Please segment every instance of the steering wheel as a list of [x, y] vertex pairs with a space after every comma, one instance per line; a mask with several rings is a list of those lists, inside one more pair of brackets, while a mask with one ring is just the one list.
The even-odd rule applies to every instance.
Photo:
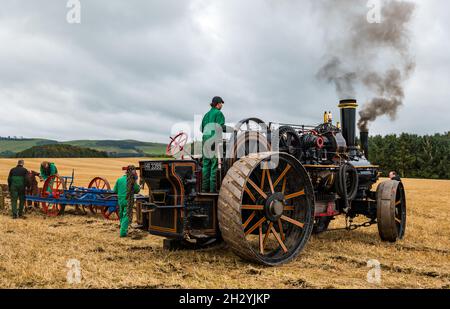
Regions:
[[[166, 150], [166, 154], [170, 156], [174, 156], [181, 152], [184, 152], [184, 148], [188, 140], [188, 136], [185, 132], [181, 132], [174, 136], [175, 137], [170, 137], [171, 141], [168, 145]], [[184, 155], [182, 155], [183, 159]]]

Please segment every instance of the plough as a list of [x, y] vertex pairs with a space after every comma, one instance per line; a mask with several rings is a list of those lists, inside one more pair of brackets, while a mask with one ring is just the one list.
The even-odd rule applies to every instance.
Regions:
[[54, 175], [46, 179], [40, 193], [33, 195], [26, 195], [27, 202], [40, 205], [40, 207], [44, 213], [51, 217], [55, 217], [64, 213], [66, 206], [75, 206], [77, 210], [81, 208], [85, 214], [88, 210], [93, 214], [102, 214], [104, 218], [111, 220], [119, 220], [118, 209], [118, 199], [116, 194], [112, 191], [109, 183], [106, 179], [99, 177], [95, 177], [89, 184], [87, 188], [83, 187], [73, 186], [74, 176], [72, 172], [72, 176], [64, 176]]

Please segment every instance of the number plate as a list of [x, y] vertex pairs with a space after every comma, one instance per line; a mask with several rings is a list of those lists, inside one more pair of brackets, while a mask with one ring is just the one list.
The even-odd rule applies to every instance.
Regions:
[[145, 163], [144, 168], [145, 171], [162, 171], [163, 169], [162, 162], [147, 162], [149, 163]]

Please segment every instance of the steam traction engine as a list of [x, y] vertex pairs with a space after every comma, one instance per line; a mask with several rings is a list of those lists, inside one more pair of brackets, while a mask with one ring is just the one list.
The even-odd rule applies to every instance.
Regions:
[[[254, 118], [241, 121], [236, 127], [233, 135], [223, 146], [229, 155], [222, 162], [219, 174], [220, 190], [218, 194], [201, 193], [201, 161], [196, 159], [165, 161], [140, 161], [141, 178], [149, 188], [149, 196], [137, 202], [137, 213], [138, 223], [152, 234], [166, 237], [165, 244], [186, 243], [202, 246], [223, 239], [236, 254], [247, 260], [268, 265], [277, 265], [291, 260], [301, 252], [312, 233], [319, 233], [327, 230], [330, 221], [339, 215], [346, 215], [347, 229], [354, 229], [359, 226], [352, 224], [354, 217], [362, 215], [369, 219], [362, 227], [377, 223], [381, 240], [394, 242], [405, 234], [406, 212], [406, 202], [404, 188], [401, 182], [388, 180], [379, 184], [375, 192], [373, 187], [378, 180], [378, 167], [368, 163], [368, 132], [362, 132], [360, 137], [361, 147], [355, 146], [355, 119], [357, 104], [355, 100], [343, 100], [340, 104], [342, 128], [332, 123], [330, 115], [326, 112], [324, 122], [318, 126], [290, 125], [275, 126]], [[172, 140], [171, 146], [183, 150], [182, 140], [187, 138], [182, 134]]]

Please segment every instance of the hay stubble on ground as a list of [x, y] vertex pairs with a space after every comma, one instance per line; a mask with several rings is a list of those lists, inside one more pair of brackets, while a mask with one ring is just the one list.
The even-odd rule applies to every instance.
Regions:
[[[450, 181], [438, 181], [406, 179], [405, 183], [408, 202], [408, 225], [405, 239], [394, 244], [380, 242], [376, 226], [351, 232], [343, 231], [333, 231], [312, 237], [302, 254], [291, 263], [278, 267], [265, 267], [248, 263], [238, 258], [223, 245], [199, 251], [185, 251], [169, 252], [162, 249], [162, 239], [139, 230], [132, 229], [129, 237], [123, 240], [118, 237], [118, 223], [90, 215], [75, 215], [70, 209], [64, 217], [48, 218], [38, 213], [29, 214], [26, 220], [13, 220], [6, 214], [0, 215], [0, 287], [41, 288], [63, 287], [68, 288], [302, 288], [450, 288]], [[138, 159], [60, 159], [55, 161], [59, 165], [61, 174], [69, 174], [74, 167], [80, 186], [95, 176], [105, 176], [114, 184], [115, 179], [122, 174], [121, 167], [131, 163], [137, 164]], [[68, 284], [67, 279], [67, 261], [75, 258], [81, 262], [82, 279], [80, 284]], [[381, 285], [367, 283], [367, 262], [370, 258], [381, 262]], [[15, 160], [0, 160], [0, 184], [6, 181], [5, 173]], [[341, 218], [332, 222], [332, 227], [342, 227], [345, 221]], [[29, 160], [29, 166], [34, 164], [38, 166], [38, 160]]]

